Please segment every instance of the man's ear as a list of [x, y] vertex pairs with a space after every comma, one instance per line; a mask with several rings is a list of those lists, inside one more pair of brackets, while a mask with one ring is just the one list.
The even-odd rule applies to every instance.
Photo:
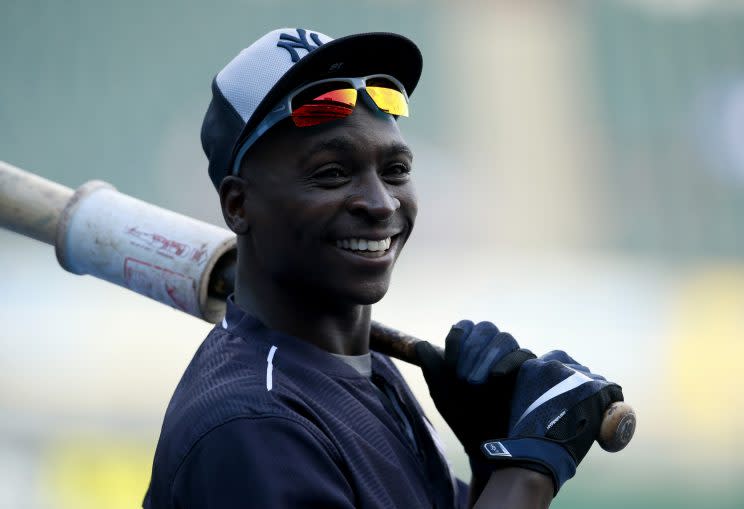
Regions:
[[227, 226], [235, 233], [239, 235], [248, 233], [250, 229], [250, 216], [246, 207], [247, 201], [247, 184], [241, 177], [229, 176], [222, 180], [219, 191], [222, 213]]

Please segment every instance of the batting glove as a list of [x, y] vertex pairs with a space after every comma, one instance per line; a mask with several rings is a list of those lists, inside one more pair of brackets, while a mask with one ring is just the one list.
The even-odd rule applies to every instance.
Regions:
[[464, 447], [469, 456], [479, 456], [480, 446], [489, 437], [506, 436], [511, 398], [519, 368], [527, 359], [534, 359], [535, 355], [527, 350], [521, 349], [516, 341], [510, 334], [502, 332], [491, 322], [481, 322], [476, 325], [464, 319], [452, 327], [446, 339], [444, 358], [440, 351], [427, 342], [418, 342], [416, 349], [429, 390], [436, 407]]
[[527, 360], [519, 370], [512, 400], [507, 439], [485, 441], [481, 447], [481, 456], [496, 466], [516, 466], [529, 468], [549, 474], [553, 478], [555, 494], [564, 483], [574, 475], [578, 464], [586, 455], [599, 432], [604, 412], [612, 402], [624, 400], [621, 387], [590, 371], [562, 351], [553, 351], [539, 358]]

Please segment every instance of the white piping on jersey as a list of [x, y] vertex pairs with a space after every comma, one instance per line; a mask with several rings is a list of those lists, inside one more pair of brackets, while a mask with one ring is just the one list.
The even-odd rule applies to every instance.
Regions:
[[514, 426], [514, 428], [531, 412], [544, 403], [584, 384], [594, 381], [593, 379], [578, 371], [574, 370], [574, 374], [570, 376], [554, 386], [544, 393], [529, 406], [524, 412]]
[[267, 391], [271, 391], [273, 386], [273, 366], [272, 362], [277, 348], [276, 346], [272, 345], [269, 351], [267, 358], [266, 383]]
[[[272, 345], [269, 351], [267, 358], [266, 381], [266, 385], [267, 391], [271, 391], [273, 387], [273, 360], [277, 347]], [[225, 317], [223, 319], [221, 324], [224, 329], [228, 329], [228, 325]]]

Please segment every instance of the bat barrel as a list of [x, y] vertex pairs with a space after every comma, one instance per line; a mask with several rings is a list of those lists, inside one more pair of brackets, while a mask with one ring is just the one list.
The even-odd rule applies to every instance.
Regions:
[[21, 169], [0, 160], [0, 227], [4, 228], [48, 244], [54, 245], [59, 217], [74, 192], [72, 189]]
[[210, 297], [208, 287], [214, 267], [218, 265], [223, 257], [232, 258], [235, 251], [235, 235], [228, 230], [155, 206], [119, 192], [109, 184], [99, 181], [90, 181], [77, 189], [63, 211], [57, 227], [55, 246], [58, 261], [65, 270], [77, 274], [87, 274], [113, 283], [215, 324], [224, 316], [226, 302]]

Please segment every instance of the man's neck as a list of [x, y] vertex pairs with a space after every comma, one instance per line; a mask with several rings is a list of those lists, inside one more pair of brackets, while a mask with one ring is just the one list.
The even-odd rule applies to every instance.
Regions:
[[263, 280], [255, 281], [246, 274], [242, 274], [239, 267], [237, 275], [234, 297], [236, 305], [244, 311], [256, 317], [267, 327], [309, 342], [328, 352], [343, 355], [360, 355], [369, 352], [369, 337], [371, 314], [371, 305], [331, 306], [319, 299], [296, 292], [289, 292], [275, 284]]

